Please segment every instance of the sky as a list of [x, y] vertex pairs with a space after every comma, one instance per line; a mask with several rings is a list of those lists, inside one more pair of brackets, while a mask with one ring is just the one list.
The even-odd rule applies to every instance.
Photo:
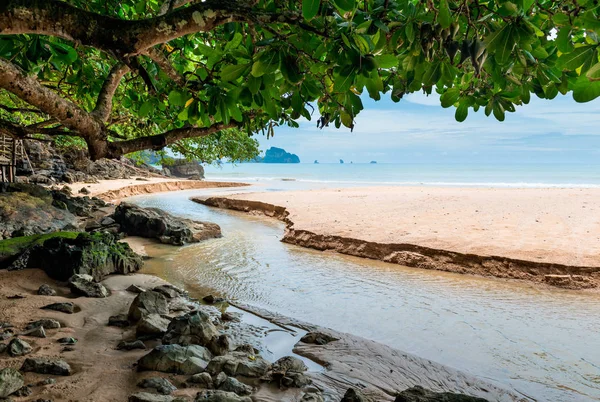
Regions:
[[351, 133], [349, 129], [331, 127], [321, 130], [316, 127], [316, 116], [310, 121], [300, 121], [300, 128], [281, 127], [275, 130], [275, 138], [257, 137], [263, 151], [272, 146], [283, 148], [287, 151], [298, 155], [302, 163], [312, 163], [315, 159], [322, 163], [338, 163], [340, 158], [347, 162], [366, 163], [373, 161], [380, 163], [528, 163], [591, 163], [600, 164], [600, 99], [586, 104], [577, 104], [570, 95], [560, 96], [550, 101], [532, 96], [530, 104], [518, 107], [516, 113], [507, 113], [505, 122], [497, 122], [493, 116], [486, 117], [482, 108], [477, 114], [470, 109], [469, 117], [462, 124], [454, 120], [454, 108], [443, 109], [436, 94], [428, 96], [419, 93], [405, 96], [399, 103], [394, 103], [385, 95], [377, 102], [363, 96], [364, 110], [355, 118], [355, 130]]

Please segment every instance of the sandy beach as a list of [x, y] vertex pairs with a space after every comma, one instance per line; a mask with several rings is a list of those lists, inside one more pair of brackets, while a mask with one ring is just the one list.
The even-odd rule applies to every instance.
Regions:
[[[469, 266], [474, 261], [485, 266], [486, 262], [476, 257], [491, 258], [487, 263], [502, 264], [505, 259], [508, 268], [524, 261], [525, 270], [543, 266], [548, 274], [583, 274], [594, 280], [600, 273], [600, 211], [597, 201], [600, 197], [600, 189], [517, 189], [485, 188], [369, 187], [284, 192], [244, 193], [227, 198], [243, 202], [237, 207], [230, 205], [219, 205], [249, 212], [263, 213], [261, 206], [251, 205], [244, 206], [244, 202], [253, 201], [284, 208], [288, 229], [284, 240], [306, 246], [344, 252], [343, 245], [315, 243], [333, 243], [342, 239], [354, 239], [363, 244], [362, 249], [346, 253], [416, 266], [423, 266], [416, 256], [369, 255], [367, 246], [392, 244], [400, 247], [396, 252], [414, 252], [418, 254], [439, 251], [447, 252], [436, 256], [441, 267], [450, 258], [463, 258], [465, 273], [487, 274], [485, 269], [469, 271]], [[527, 279], [526, 273], [506, 276]], [[490, 271], [503, 270], [497, 267], [489, 267]], [[545, 273], [541, 272], [531, 272], [535, 277]], [[461, 272], [460, 268], [446, 270]], [[372, 254], [386, 251], [376, 250]], [[487, 272], [494, 276], [503, 275]], [[314, 237], [325, 236], [330, 239]]]

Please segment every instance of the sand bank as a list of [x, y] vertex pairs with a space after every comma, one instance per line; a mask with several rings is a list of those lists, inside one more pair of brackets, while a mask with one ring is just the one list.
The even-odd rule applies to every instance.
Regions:
[[[591, 288], [600, 285], [600, 200], [600, 189], [506, 189], [484, 188], [377, 187], [241, 194], [224, 198], [215, 197], [199, 201], [208, 205], [255, 213], [263, 213], [286, 221], [288, 227], [282, 241], [321, 250], [332, 250], [337, 252], [415, 267], [481, 275], [546, 282], [572, 288]], [[573, 275], [567, 278], [548, 277], [547, 275]]]
[[249, 186], [244, 183], [216, 182], [192, 180], [186, 180], [167, 178], [133, 178], [131, 179], [101, 180], [97, 183], [87, 183], [77, 182], [69, 185], [75, 194], [80, 194], [79, 191], [85, 187], [90, 192], [86, 195], [98, 197], [106, 201], [114, 201], [133, 196], [144, 194], [173, 191], [208, 188], [229, 187], [236, 187]]

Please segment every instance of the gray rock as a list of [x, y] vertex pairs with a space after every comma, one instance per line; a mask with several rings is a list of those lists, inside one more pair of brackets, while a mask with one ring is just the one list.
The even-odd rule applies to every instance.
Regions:
[[161, 377], [154, 377], [148, 378], [143, 380], [138, 383], [138, 387], [145, 388], [150, 388], [155, 389], [159, 393], [163, 395], [169, 395], [178, 389], [169, 381], [165, 378]]
[[39, 320], [30, 322], [26, 327], [26, 331], [34, 328], [43, 327], [46, 329], [57, 329], [61, 328], [61, 327], [60, 323], [56, 320], [52, 319], [41, 319]]
[[42, 284], [38, 290], [37, 293], [39, 295], [51, 296], [55, 296], [57, 294], [56, 290], [55, 290], [48, 285], [46, 284]]
[[8, 345], [8, 351], [9, 355], [14, 357], [17, 356], [22, 356], [30, 353], [34, 349], [28, 343], [24, 341], [19, 338], [14, 338]]
[[52, 310], [61, 312], [69, 314], [73, 314], [75, 310], [75, 306], [73, 303], [69, 302], [62, 302], [58, 303], [55, 303], [41, 307], [43, 309]]
[[311, 344], [324, 345], [330, 342], [337, 341], [338, 339], [331, 336], [327, 334], [320, 332], [310, 332], [301, 338], [302, 342]]
[[144, 392], [140, 392], [130, 396], [128, 400], [130, 402], [174, 402], [174, 397], [165, 395], [160, 395]]
[[240, 396], [234, 393], [220, 390], [205, 390], [200, 392], [196, 395], [195, 402], [252, 402], [252, 398], [245, 396]]
[[272, 366], [260, 356], [256, 356], [243, 352], [233, 352], [224, 356], [217, 356], [211, 360], [205, 370], [212, 375], [216, 375], [222, 371], [231, 376], [235, 376], [240, 375], [248, 377], [254, 377], [258, 378], [264, 376]]
[[13, 330], [9, 329], [1, 333], [0, 334], [0, 340], [5, 340], [10, 338], [15, 335], [14, 334]]
[[361, 392], [353, 388], [349, 388], [343, 397], [340, 402], [372, 402], [364, 396]]
[[168, 299], [170, 299], [178, 297], [186, 294], [186, 292], [174, 286], [169, 284], [164, 284], [166, 285], [161, 285], [154, 288], [153, 287], [153, 291], [158, 292], [162, 294]]
[[164, 243], [176, 245], [180, 245], [197, 242], [207, 239], [221, 237], [221, 231], [219, 226], [213, 223], [203, 222], [199, 222], [175, 217], [159, 209], [151, 208], [143, 208], [122, 202], [116, 209], [113, 218], [117, 223], [121, 225], [121, 229], [129, 235], [139, 236], [149, 238], [155, 238]]
[[228, 377], [224, 372], [220, 372], [213, 380], [213, 384], [215, 388], [219, 388], [225, 381]]
[[104, 298], [109, 296], [109, 292], [102, 284], [95, 282], [93, 277], [89, 275], [81, 274], [77, 274], [72, 276], [69, 280], [69, 287], [73, 293], [87, 297], [98, 298]]
[[42, 338], [46, 338], [46, 334], [45, 330], [43, 326], [39, 326], [39, 327], [34, 328], [22, 334], [23, 335], [34, 337]]
[[56, 375], [67, 376], [71, 374], [71, 368], [68, 363], [63, 360], [58, 359], [40, 358], [27, 358], [24, 362], [20, 370], [24, 372], [34, 372], [40, 374], [47, 374]]
[[200, 180], [204, 178], [204, 169], [198, 161], [190, 161], [186, 159], [176, 159], [171, 161], [167, 164], [163, 165], [163, 168], [167, 167], [171, 175], [178, 177], [185, 178], [192, 178]]
[[145, 289], [141, 287], [134, 284], [131, 284], [126, 290], [132, 293], [136, 293], [137, 294], [141, 293], [145, 291]]
[[56, 379], [52, 378], [47, 378], [43, 380], [36, 383], [36, 386], [42, 386], [46, 385], [55, 384], [56, 383]]
[[[487, 400], [482, 398], [448, 392], [434, 392], [426, 389], [420, 386], [415, 386], [405, 390], [398, 394], [394, 402], [487, 402]], [[355, 400], [348, 399], [343, 402], [354, 402]]]
[[305, 393], [302, 397], [301, 402], [324, 402], [324, 399], [321, 393], [311, 392], [309, 393]]
[[128, 319], [128, 316], [125, 314], [120, 314], [118, 315], [109, 317], [108, 325], [111, 326], [119, 327], [124, 328], [130, 326], [131, 324]]
[[205, 372], [197, 374], [195, 374], [188, 379], [187, 382], [195, 385], [201, 388], [210, 389], [214, 388], [213, 387], [213, 380], [210, 374]]
[[146, 349], [146, 345], [141, 340], [131, 341], [133, 342], [124, 341], [120, 342], [117, 346], [118, 351], [119, 350], [127, 350], [142, 349]]
[[285, 374], [290, 371], [293, 372], [304, 372], [308, 370], [308, 369], [304, 362], [298, 358], [291, 356], [286, 356], [277, 360], [272, 366], [272, 371], [275, 373]]
[[141, 293], [135, 298], [130, 307], [128, 317], [131, 322], [138, 322], [143, 317], [150, 314], [166, 315], [169, 313], [166, 299], [162, 294], [152, 291], [146, 291]]
[[168, 327], [171, 321], [157, 314], [148, 314], [141, 319], [138, 323], [136, 329], [136, 336], [162, 336], [166, 332]]
[[8, 345], [3, 343], [0, 343], [0, 354], [4, 353], [7, 350], [8, 346]]
[[196, 345], [207, 346], [214, 342], [218, 339], [219, 334], [216, 328], [212, 323], [209, 315], [202, 311], [196, 311], [174, 318], [169, 325], [167, 332], [163, 338], [163, 344]]
[[217, 356], [222, 355], [229, 353], [231, 346], [231, 342], [227, 334], [222, 334], [216, 339], [215, 339], [207, 345], [212, 354]]
[[247, 385], [232, 377], [227, 377], [223, 382], [218, 388], [218, 389], [223, 391], [232, 392], [238, 395], [242, 395], [242, 396], [252, 394], [253, 388]]
[[202, 300], [208, 304], [222, 303], [226, 301], [227, 300], [221, 297], [216, 297], [212, 295], [208, 295], [204, 297], [203, 298]]
[[57, 340], [60, 344], [67, 345], [73, 345], [77, 343], [77, 339], [72, 337], [62, 337], [64, 338], [60, 338]]
[[29, 396], [33, 393], [32, 389], [28, 386], [23, 386], [13, 394], [14, 396], [19, 397], [24, 397]]
[[138, 371], [156, 371], [180, 374], [196, 374], [202, 372], [206, 369], [208, 362], [211, 358], [211, 354], [206, 348], [196, 345], [187, 346], [175, 345], [163, 345], [157, 347], [138, 361]]
[[281, 387], [294, 388], [301, 388], [308, 385], [312, 383], [312, 381], [306, 374], [297, 372], [288, 372], [281, 378], [279, 383]]
[[24, 380], [22, 375], [16, 369], [12, 368], [5, 368], [0, 371], [0, 398], [5, 398], [17, 391], [24, 385]]
[[84, 187], [82, 187], [79, 191], [79, 193], [84, 194], [90, 194], [90, 190], [88, 188]]

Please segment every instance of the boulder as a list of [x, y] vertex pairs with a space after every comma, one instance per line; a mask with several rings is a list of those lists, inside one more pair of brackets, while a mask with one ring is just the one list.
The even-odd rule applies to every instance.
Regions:
[[138, 294], [143, 292], [147, 289], [145, 289], [134, 284], [131, 284], [126, 290], [129, 292]]
[[229, 376], [235, 376], [242, 375], [242, 376], [259, 378], [264, 376], [269, 370], [271, 366], [268, 362], [261, 357], [249, 354], [249, 353], [236, 351], [223, 356], [218, 356], [212, 359], [208, 364], [206, 371], [212, 375], [216, 375], [222, 371]]
[[4, 353], [7, 350], [8, 346], [8, 345], [3, 343], [0, 343], [0, 354]]
[[252, 387], [247, 385], [232, 377], [228, 377], [219, 385], [218, 389], [223, 391], [232, 392], [238, 395], [250, 395], [254, 389]]
[[171, 299], [186, 295], [185, 291], [174, 286], [170, 284], [164, 284], [166, 285], [161, 285], [154, 288], [152, 290], [159, 293], [163, 294], [167, 299]]
[[0, 371], [0, 398], [5, 398], [19, 390], [24, 384], [24, 380], [22, 375], [16, 369], [12, 368], [5, 368]]
[[209, 315], [202, 311], [196, 311], [174, 318], [169, 325], [167, 332], [163, 338], [163, 344], [199, 345], [208, 347], [211, 343], [218, 341], [219, 333], [216, 328], [212, 323]]
[[166, 298], [160, 293], [152, 291], [145, 291], [145, 292], [138, 294], [130, 306], [128, 317], [131, 322], [138, 322], [143, 317], [150, 314], [167, 315], [169, 312]]
[[405, 390], [398, 394], [394, 402], [487, 402], [487, 400], [482, 398], [448, 392], [434, 392], [426, 389], [420, 386], [415, 386]]
[[34, 337], [42, 338], [46, 338], [46, 334], [45, 330], [43, 326], [39, 326], [39, 327], [34, 328], [22, 334], [23, 335]]
[[69, 278], [68, 284], [70, 288], [73, 293], [79, 295], [87, 297], [98, 298], [104, 298], [109, 296], [109, 291], [101, 284], [96, 282], [92, 276], [83, 274], [76, 274]]
[[371, 400], [366, 398], [361, 392], [353, 388], [349, 388], [346, 392], [342, 399], [341, 398], [340, 402], [371, 402]]
[[116, 209], [113, 218], [121, 227], [124, 232], [131, 235], [157, 239], [164, 243], [176, 245], [180, 245], [197, 242], [207, 239], [221, 237], [221, 231], [219, 226], [213, 223], [203, 222], [199, 222], [175, 217], [159, 209], [153, 208], [144, 208], [122, 202]]
[[19, 397], [23, 397], [30, 396], [33, 392], [33, 391], [30, 386], [23, 386], [12, 395]]
[[160, 395], [144, 392], [140, 392], [132, 395], [128, 398], [128, 402], [174, 402], [175, 398], [171, 396], [164, 395]]
[[26, 329], [27, 330], [29, 330], [40, 327], [44, 327], [46, 329], [57, 329], [61, 328], [61, 327], [60, 323], [56, 320], [52, 319], [41, 319], [39, 320], [33, 321], [27, 324]]
[[57, 311], [69, 314], [73, 314], [75, 311], [75, 306], [73, 303], [69, 302], [61, 302], [57, 303], [54, 303], [41, 307], [41, 309], [44, 309]]
[[126, 314], [120, 314], [118, 315], [109, 317], [108, 325], [111, 326], [119, 327], [124, 328], [130, 326], [131, 324], [128, 319], [128, 315]]
[[38, 295], [53, 296], [54, 296], [57, 294], [56, 290], [55, 290], [48, 285], [46, 284], [42, 284], [39, 288], [37, 292]]
[[27, 358], [24, 362], [19, 371], [28, 372], [34, 372], [40, 374], [47, 374], [56, 375], [67, 376], [71, 375], [71, 368], [68, 363], [63, 360], [57, 359], [43, 358], [39, 357], [40, 358]]
[[138, 371], [157, 371], [169, 373], [184, 374], [196, 374], [204, 371], [211, 357], [211, 353], [206, 348], [196, 345], [187, 346], [175, 345], [162, 345], [157, 347], [138, 361]]
[[160, 394], [165, 395], [169, 395], [178, 389], [169, 381], [165, 378], [159, 377], [151, 377], [153, 378], [148, 378], [141, 381], [136, 385], [141, 388], [151, 388], [156, 390]]
[[204, 168], [196, 161], [190, 161], [183, 159], [176, 159], [174, 160], [169, 160], [168, 165], [163, 165], [163, 168], [167, 167], [169, 172], [172, 176], [184, 178], [189, 178], [204, 179]]
[[195, 374], [194, 375], [190, 377], [187, 381], [189, 383], [194, 384], [194, 386], [207, 389], [212, 389], [213, 387], [213, 380], [210, 374], [205, 372], [201, 373]]
[[166, 332], [168, 327], [171, 321], [157, 314], [149, 314], [142, 317], [138, 323], [136, 329], [136, 334], [138, 337], [143, 336], [157, 336], [155, 337], [162, 336]]
[[220, 390], [205, 390], [200, 392], [196, 395], [195, 402], [252, 402], [252, 398], [245, 396], [240, 396], [234, 393]]
[[14, 357], [17, 356], [22, 356], [31, 353], [33, 349], [28, 343], [19, 338], [14, 338], [8, 345], [8, 351], [9, 355]]
[[324, 345], [334, 341], [337, 341], [338, 339], [334, 337], [324, 333], [320, 332], [309, 332], [301, 338], [301, 341], [305, 343], [311, 344]]
[[269, 373], [265, 378], [270, 380], [277, 381], [281, 387], [294, 388], [301, 388], [311, 383], [312, 382], [310, 378], [303, 373], [308, 370], [308, 368], [303, 361], [293, 356], [287, 356], [279, 359], [273, 364]]
[[117, 346], [117, 350], [129, 350], [142, 349], [146, 349], [146, 345], [140, 340], [134, 340], [136, 341], [127, 342], [129, 341], [124, 341], [120, 342]]

